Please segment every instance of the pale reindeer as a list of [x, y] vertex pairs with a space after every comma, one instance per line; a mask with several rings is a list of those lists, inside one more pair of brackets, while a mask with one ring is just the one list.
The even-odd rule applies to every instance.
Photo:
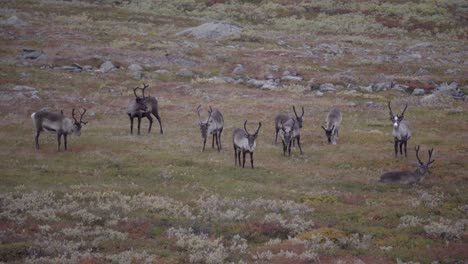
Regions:
[[[130, 101], [128, 105], [127, 112], [131, 122], [131, 134], [133, 134], [133, 120], [135, 117], [138, 118], [138, 134], [140, 134], [140, 130], [141, 118], [145, 117], [149, 120], [150, 124], [149, 125], [148, 132], [150, 134], [153, 122], [153, 119], [151, 115], [155, 116], [159, 123], [160, 129], [160, 133], [163, 134], [163, 130], [162, 126], [161, 119], [158, 113], [158, 102], [156, 98], [152, 96], [145, 96], [145, 91], [150, 85], [144, 84], [142, 89], [138, 87], [134, 89], [134, 93], [136, 98], [135, 101]], [[139, 97], [136, 93], [137, 88], [142, 90], [142, 97]], [[142, 107], [143, 103], [147, 108]]]
[[247, 119], [244, 123], [244, 129], [240, 128], [235, 128], [233, 131], [233, 145], [234, 149], [235, 165], [237, 165], [237, 160], [240, 167], [241, 165], [241, 159], [240, 155], [243, 154], [243, 158], [242, 167], [245, 168], [245, 159], [246, 153], [250, 153], [251, 168], [254, 168], [253, 158], [253, 154], [256, 147], [256, 140], [260, 129], [262, 125], [260, 121], [258, 128], [254, 134], [250, 134], [247, 129], [246, 124], [247, 126]]
[[222, 113], [217, 109], [213, 110], [210, 105], [208, 112], [209, 115], [205, 122], [203, 122], [201, 117], [200, 112], [202, 108], [200, 104], [197, 108], [197, 112], [199, 120], [199, 124], [202, 138], [203, 138], [203, 145], [202, 152], [204, 151], [208, 135], [211, 134], [212, 136], [212, 148], [214, 148], [214, 143], [216, 139], [216, 144], [218, 152], [222, 151], [221, 137], [223, 129], [224, 123], [224, 119]]
[[419, 145], [415, 148], [418, 165], [417, 169], [413, 171], [393, 171], [385, 173], [380, 177], [380, 182], [387, 183], [392, 183], [411, 184], [420, 182], [424, 179], [426, 175], [430, 173], [429, 170], [430, 167], [435, 160], [431, 160], [434, 149], [428, 150], [428, 163], [423, 163], [419, 156]]
[[321, 126], [324, 131], [325, 131], [329, 144], [336, 144], [336, 141], [339, 135], [339, 128], [342, 121], [342, 115], [341, 111], [337, 108], [333, 107], [329, 112], [327, 116], [327, 126], [326, 128], [322, 126]]
[[[282, 124], [292, 118], [295, 118], [295, 122], [297, 123], [297, 128], [302, 130], [304, 118], [304, 107], [302, 107], [302, 112], [301, 116], [298, 116], [295, 109], [295, 106], [293, 106], [293, 111], [295, 115], [294, 117], [291, 117], [287, 115], [282, 113], [278, 114], [275, 118], [275, 144], [277, 144], [277, 142], [278, 134], [281, 128]], [[294, 140], [293, 143], [294, 145]]]
[[81, 136], [81, 131], [82, 125], [86, 125], [88, 123], [81, 120], [86, 112], [85, 108], [82, 113], [80, 112], [80, 116], [79, 120], [76, 119], [75, 114], [75, 108], [72, 111], [72, 116], [73, 120], [64, 116], [62, 110], [59, 115], [59, 113], [54, 113], [45, 111], [41, 111], [35, 112], [31, 115], [35, 129], [35, 145], [36, 149], [39, 149], [39, 136], [42, 131], [56, 132], [58, 145], [57, 149], [60, 153], [61, 141], [62, 135], [64, 139], [64, 149], [67, 150], [67, 137], [69, 134], [73, 134], [77, 136]]
[[410, 139], [411, 135], [411, 130], [408, 125], [406, 121], [402, 120], [404, 119], [404, 114], [408, 106], [407, 103], [401, 115], [394, 115], [391, 108], [390, 104], [390, 100], [388, 103], [390, 118], [392, 122], [393, 126], [393, 130], [392, 134], [394, 137], [394, 144], [395, 158], [397, 158], [398, 152], [398, 145], [399, 143], [400, 155], [403, 155], [403, 147], [404, 145], [404, 149], [405, 157], [407, 157], [407, 141]]
[[290, 119], [289, 119], [284, 123], [282, 123], [280, 129], [279, 133], [282, 140], [283, 146], [283, 155], [285, 156], [287, 151], [289, 156], [291, 155], [291, 148], [292, 142], [294, 138], [294, 129], [296, 122], [294, 118]]

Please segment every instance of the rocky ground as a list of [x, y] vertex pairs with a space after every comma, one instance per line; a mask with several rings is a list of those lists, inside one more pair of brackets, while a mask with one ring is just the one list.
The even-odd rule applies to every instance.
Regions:
[[[467, 230], [467, 134], [468, 50], [466, 40], [466, 5], [454, 1], [445, 3], [392, 1], [378, 5], [364, 1], [358, 6], [338, 2], [332, 7], [321, 1], [290, 6], [288, 1], [259, 2], [187, 1], [162, 2], [152, 1], [21, 1], [2, 2], [0, 9], [0, 110], [2, 123], [0, 157], [0, 261], [18, 263], [307, 263], [463, 263], [468, 257]], [[41, 151], [34, 151], [30, 113], [43, 109], [70, 114], [72, 108], [88, 108], [82, 136], [69, 139], [70, 152], [57, 153], [55, 135], [41, 135]], [[159, 136], [156, 122], [151, 135], [130, 136], [126, 105], [133, 97], [133, 87], [150, 84], [149, 94], [158, 98], [165, 134]], [[280, 146], [274, 144], [274, 116], [281, 112], [292, 114], [292, 105], [305, 107], [305, 120], [302, 132], [303, 156], [294, 148], [291, 157], [283, 157]], [[234, 168], [230, 132], [245, 121], [263, 123], [255, 156], [256, 170]], [[421, 145], [425, 157], [430, 146], [435, 149], [435, 165], [431, 173], [422, 183], [410, 186], [383, 185], [377, 182], [381, 173], [392, 170], [414, 170], [414, 145]], [[211, 105], [222, 110], [226, 121], [222, 154], [210, 149], [202, 154], [196, 107], [201, 104], [206, 108]], [[387, 105], [390, 100], [396, 113], [408, 105], [405, 116], [414, 131], [407, 158], [394, 159]], [[328, 145], [321, 127], [331, 106], [338, 106], [345, 114], [337, 146]]]

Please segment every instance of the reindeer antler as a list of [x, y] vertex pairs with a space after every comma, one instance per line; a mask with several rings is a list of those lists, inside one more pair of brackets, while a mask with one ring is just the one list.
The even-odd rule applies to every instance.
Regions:
[[200, 117], [200, 112], [202, 108], [200, 104], [197, 108], [197, 112], [200, 124], [201, 122], [202, 124], [201, 115]]
[[136, 98], [140, 98], [139, 97], [136, 92], [136, 90], [140, 89], [142, 88], [137, 87], [135, 88], [133, 88], [134, 94]]
[[420, 164], [424, 164], [421, 160], [419, 156], [419, 151], [420, 147], [418, 144], [415, 148], [416, 154], [417, 159]]
[[392, 111], [391, 107], [390, 103], [391, 104], [389, 100], [388, 102], [388, 106], [391, 119], [392, 117], [393, 119], [394, 115]]
[[302, 107], [302, 111], [301, 118], [303, 117], [305, 112], [304, 111], [304, 107]]
[[72, 112], [72, 118], [74, 119], [75, 123], [79, 123], [75, 116], [75, 110], [73, 107]]
[[142, 90], [143, 98], [145, 98], [145, 94], [144, 93], [147, 87], [148, 89], [149, 85], [147, 84], [143, 84], [143, 88], [139, 88]]
[[293, 106], [293, 110], [296, 117], [297, 119], [298, 117], [298, 116], [295, 109], [295, 106]]
[[259, 126], [254, 135], [256, 136], [258, 133], [262, 125], [260, 121], [259, 124]]
[[403, 117], [406, 110], [408, 106], [408, 105], [407, 103], [403, 111], [400, 116]]
[[247, 120], [245, 120], [244, 124], [244, 128], [247, 134], [250, 134], [247, 129], [246, 124], [247, 124]]
[[87, 110], [84, 108], [83, 107], [83, 112], [81, 113], [78, 109], [78, 111], [80, 114], [80, 121], [78, 122], [85, 124], [85, 125], [89, 122], [86, 122], [82, 121], [82, 117], [83, 117]]
[[428, 152], [429, 156], [427, 165], [433, 164], [432, 163], [436, 160], [431, 160], [433, 152], [434, 149], [432, 147], [430, 151], [429, 149]]

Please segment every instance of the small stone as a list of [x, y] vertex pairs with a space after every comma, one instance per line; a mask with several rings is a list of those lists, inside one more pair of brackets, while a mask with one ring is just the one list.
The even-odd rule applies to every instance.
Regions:
[[412, 95], [417, 96], [421, 96], [425, 95], [425, 90], [420, 88], [417, 88], [413, 90]]
[[232, 72], [233, 74], [237, 75], [245, 73], [246, 71], [245, 67], [241, 64], [237, 64], [235, 68]]
[[393, 87], [393, 83], [391, 82], [382, 82], [378, 83], [373, 86], [373, 90], [376, 91], [387, 90], [392, 88]]
[[32, 92], [36, 91], [37, 93], [37, 89], [34, 88], [29, 86], [17, 85], [12, 88], [13, 91], [22, 92]]
[[324, 93], [318, 90], [316, 92], [315, 90], [315, 95], [319, 97], [323, 96], [324, 94]]
[[111, 61], [105, 61], [104, 63], [100, 65], [99, 70], [100, 71], [105, 73], [116, 69], [116, 68]]
[[336, 89], [335, 85], [331, 83], [323, 83], [325, 84], [321, 84], [319, 88], [321, 92], [335, 91]]
[[26, 22], [25, 22], [17, 17], [18, 16], [12, 16], [6, 20], [5, 21], [4, 23], [7, 25], [9, 25], [17, 27], [25, 26], [30, 25]]
[[284, 76], [280, 79], [283, 81], [296, 81], [298, 82], [303, 80], [303, 78], [299, 76], [295, 76], [287, 75], [289, 76]]
[[131, 64], [128, 68], [128, 70], [133, 71], [141, 71], [143, 70], [142, 66], [141, 66], [138, 64]]
[[373, 88], [372, 90], [373, 85], [372, 84], [368, 86], [359, 86], [359, 88], [362, 92], [363, 91], [371, 93], [373, 92]]
[[194, 73], [190, 70], [186, 69], [182, 69], [178, 71], [177, 71], [176, 75], [184, 77], [193, 77]]
[[36, 61], [41, 59], [44, 60], [46, 59], [46, 53], [41, 50], [27, 49], [23, 49], [21, 56], [23, 59]]
[[167, 70], [165, 69], [162, 69], [154, 71], [155, 73], [162, 74], [166, 74], [171, 73]]

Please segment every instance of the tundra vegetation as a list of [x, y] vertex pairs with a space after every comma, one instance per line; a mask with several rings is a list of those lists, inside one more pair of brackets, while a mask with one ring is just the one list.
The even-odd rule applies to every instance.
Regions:
[[[410, 263], [462, 263], [468, 259], [467, 215], [468, 211], [467, 163], [468, 119], [466, 99], [459, 95], [467, 92], [467, 2], [458, 0], [426, 1], [343, 1], [339, 0], [287, 1], [106, 0], [92, 1], [22, 0], [0, 1], [0, 262], [15, 263]], [[68, 115], [72, 108], [87, 108], [82, 137], [74, 137], [67, 152], [57, 153], [57, 134], [41, 134], [41, 149], [36, 151], [30, 115], [40, 110]], [[164, 121], [164, 132], [130, 136], [127, 112], [128, 99], [134, 98], [133, 88], [144, 83], [150, 86], [145, 95], [157, 98], [159, 114]], [[285, 158], [275, 143], [274, 119], [276, 114], [290, 110], [293, 105], [304, 107], [306, 124], [301, 130], [302, 156], [297, 149]], [[201, 155], [196, 108], [200, 104], [220, 108], [224, 117], [223, 152], [207, 151]], [[236, 168], [232, 162], [231, 131], [247, 119], [252, 133], [258, 121], [264, 123], [256, 142], [254, 170]], [[426, 159], [427, 149], [434, 148], [434, 166], [422, 182], [409, 185], [379, 183], [379, 177], [387, 171], [413, 171], [417, 162], [413, 148], [420, 145]], [[388, 120], [388, 100], [395, 111], [409, 105], [405, 117], [413, 130], [406, 157], [395, 158], [391, 124]], [[242, 27], [241, 33], [217, 40], [201, 39], [176, 33], [212, 20], [231, 21]], [[345, 117], [340, 129], [339, 145], [329, 145], [321, 127], [328, 112], [335, 105]]]

